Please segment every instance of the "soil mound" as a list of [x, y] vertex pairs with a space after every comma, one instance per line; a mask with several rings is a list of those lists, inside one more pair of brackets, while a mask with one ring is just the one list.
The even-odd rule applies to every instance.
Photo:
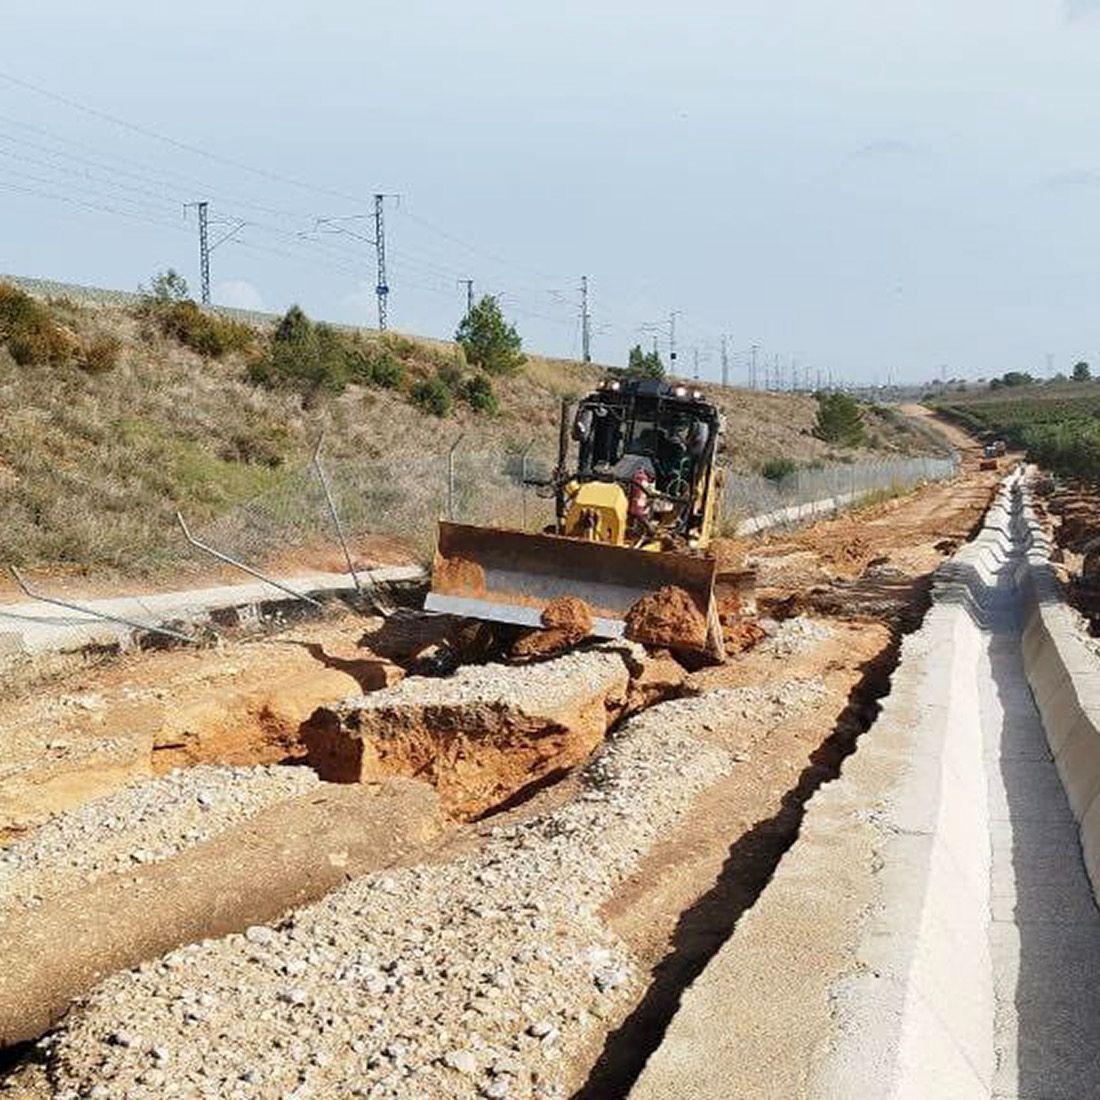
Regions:
[[766, 636], [766, 632], [757, 621], [750, 618], [743, 618], [727, 623], [723, 622], [723, 634], [727, 653], [740, 653], [753, 647]]
[[689, 593], [677, 586], [666, 586], [641, 598], [630, 608], [625, 620], [625, 637], [643, 644], [676, 647], [685, 646], [702, 648], [706, 642], [707, 626], [706, 616]]
[[562, 652], [588, 636], [592, 629], [593, 621], [591, 610], [584, 600], [573, 596], [563, 596], [552, 600], [543, 611], [540, 618], [545, 629], [533, 631], [519, 639], [512, 648], [511, 655], [519, 659], [549, 656]]
[[557, 597], [548, 604], [540, 616], [543, 627], [566, 631], [577, 640], [590, 633], [593, 623], [593, 618], [590, 607], [580, 598], [573, 596]]

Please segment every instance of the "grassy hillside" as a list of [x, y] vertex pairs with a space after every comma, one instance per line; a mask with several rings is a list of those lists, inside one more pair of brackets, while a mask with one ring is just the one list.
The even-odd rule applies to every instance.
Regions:
[[1026, 450], [1028, 457], [1056, 474], [1094, 482], [1100, 481], [1100, 382], [1050, 382], [1042, 384], [1015, 386], [966, 395], [956, 394], [938, 404], [939, 409], [957, 423], [980, 435], [999, 436], [1014, 446]]
[[[553, 451], [560, 396], [582, 394], [601, 376], [600, 368], [531, 355], [517, 374], [491, 379], [496, 413], [480, 411], [465, 397], [472, 372], [455, 345], [385, 333], [354, 336], [348, 376], [337, 386], [272, 387], [272, 330], [207, 319], [196, 309], [164, 313], [138, 307], [97, 306], [56, 299], [28, 302], [0, 287], [0, 540], [0, 562], [139, 572], [150, 568], [158, 548], [175, 541], [174, 510], [179, 506], [200, 523], [295, 477], [324, 428], [326, 454], [334, 460], [387, 457], [397, 462], [444, 454], [459, 432], [466, 432], [465, 450], [517, 454], [534, 439], [543, 453]], [[807, 464], [851, 459], [889, 451], [920, 454], [930, 444], [888, 409], [866, 414], [872, 451], [840, 451], [812, 437], [817, 404], [812, 397], [711, 390], [728, 415], [731, 469], [747, 472], [778, 456]], [[445, 417], [432, 414], [416, 404], [425, 384], [444, 378], [453, 406]]]

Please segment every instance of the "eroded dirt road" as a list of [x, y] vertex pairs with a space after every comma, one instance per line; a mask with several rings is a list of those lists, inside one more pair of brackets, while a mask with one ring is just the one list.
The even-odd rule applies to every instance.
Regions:
[[[624, 1096], [689, 984], [758, 894], [797, 833], [804, 803], [853, 747], [887, 688], [900, 632], [920, 622], [932, 569], [973, 532], [988, 503], [999, 475], [978, 471], [975, 445], [945, 425], [964, 456], [960, 477], [793, 533], [725, 546], [723, 554], [757, 569], [759, 614], [741, 634], [746, 648], [720, 667], [665, 678], [585, 772], [542, 764], [546, 781], [477, 823], [453, 818], [427, 869], [362, 878], [287, 924], [185, 953], [167, 972], [155, 963], [118, 977], [5, 1085], [39, 1097], [104, 1084], [104, 1095], [161, 1096], [167, 1079], [191, 1096], [233, 1081], [229, 1095], [284, 1095], [300, 1064], [305, 1096], [362, 1086], [362, 1095], [559, 1096]], [[127, 801], [117, 813], [119, 842], [95, 871], [99, 894], [108, 897], [119, 862], [160, 864], [180, 858], [162, 832], [197, 827], [232, 776], [259, 812], [310, 793], [288, 767], [254, 779], [249, 769], [302, 758], [300, 728], [315, 708], [393, 682], [401, 673], [358, 647], [363, 621], [348, 618], [299, 626], [264, 642], [233, 642], [215, 651], [156, 653], [94, 665], [10, 692], [0, 729], [4, 761], [0, 824], [14, 851], [34, 841], [51, 814], [87, 812], [86, 825], [49, 824], [70, 848], [100, 822], [95, 808], [114, 790]], [[316, 1031], [325, 1012], [366, 1012], [359, 1038]], [[231, 1030], [246, 1065], [218, 1055], [199, 1065], [185, 1055], [188, 1046], [218, 1044]], [[154, 775], [174, 793], [134, 815], [128, 809]], [[450, 773], [435, 763], [418, 778], [453, 783], [472, 756], [455, 750]], [[197, 765], [214, 766], [207, 786], [186, 787]], [[126, 1030], [124, 1016], [150, 1020], [139, 1036]], [[268, 953], [282, 977], [274, 985], [262, 975]], [[236, 1031], [242, 1012], [257, 1012], [252, 1030]], [[312, 971], [329, 976], [330, 993], [314, 989]], [[282, 1035], [270, 1067], [258, 1052]], [[190, 861], [206, 841], [200, 836], [186, 841]], [[211, 838], [239, 825], [229, 813]], [[470, 942], [470, 959], [453, 945]]]

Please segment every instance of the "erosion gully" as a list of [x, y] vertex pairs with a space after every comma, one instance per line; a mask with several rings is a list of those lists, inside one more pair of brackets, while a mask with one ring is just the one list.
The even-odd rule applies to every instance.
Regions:
[[[796, 645], [749, 645], [721, 667], [684, 672], [632, 701], [633, 712], [671, 696], [741, 688], [759, 689], [762, 706], [731, 713], [699, 730], [699, 736], [733, 753], [741, 766], [704, 792], [681, 825], [657, 844], [605, 905], [601, 917], [650, 973], [644, 993], [589, 1049], [571, 1054], [568, 1076], [580, 1100], [625, 1096], [659, 1040], [687, 988], [765, 887], [782, 855], [796, 839], [805, 804], [820, 785], [833, 777], [874, 718], [897, 659], [901, 635], [918, 626], [927, 606], [931, 573], [944, 556], [973, 534], [992, 495], [997, 476], [979, 472], [972, 446], [961, 438], [965, 466], [959, 479], [798, 531], [720, 548], [726, 559], [750, 560], [758, 570], [758, 619], [791, 624]], [[0, 842], [29, 834], [44, 820], [136, 779], [199, 763], [251, 764], [302, 760], [299, 730], [318, 705], [394, 682], [388, 665], [363, 655], [363, 621], [344, 616], [296, 626], [283, 636], [229, 642], [215, 651], [170, 651], [96, 660], [78, 669], [51, 673], [46, 684], [29, 670], [22, 691], [9, 687], [0, 728], [0, 748], [8, 761], [0, 790]], [[545, 762], [537, 778], [498, 789], [486, 803], [465, 807], [440, 858], [470, 850], [489, 824], [531, 814], [574, 797], [573, 759]], [[0, 1064], [4, 1092], [14, 1095], [34, 1076], [34, 1053], [24, 1046], [9, 1048]], [[450, 671], [437, 652], [413, 671]], [[462, 651], [480, 661], [489, 655], [469, 636]]]

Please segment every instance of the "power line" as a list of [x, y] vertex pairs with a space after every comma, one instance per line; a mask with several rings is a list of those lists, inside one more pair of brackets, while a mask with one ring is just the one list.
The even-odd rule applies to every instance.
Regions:
[[86, 114], [100, 119], [147, 138], [158, 141], [178, 149], [252, 174], [276, 182], [352, 202], [360, 200], [335, 190], [309, 183], [265, 169], [255, 167], [234, 159], [173, 138], [96, 108], [88, 106], [68, 97], [7, 73], [0, 70], [0, 79]]

